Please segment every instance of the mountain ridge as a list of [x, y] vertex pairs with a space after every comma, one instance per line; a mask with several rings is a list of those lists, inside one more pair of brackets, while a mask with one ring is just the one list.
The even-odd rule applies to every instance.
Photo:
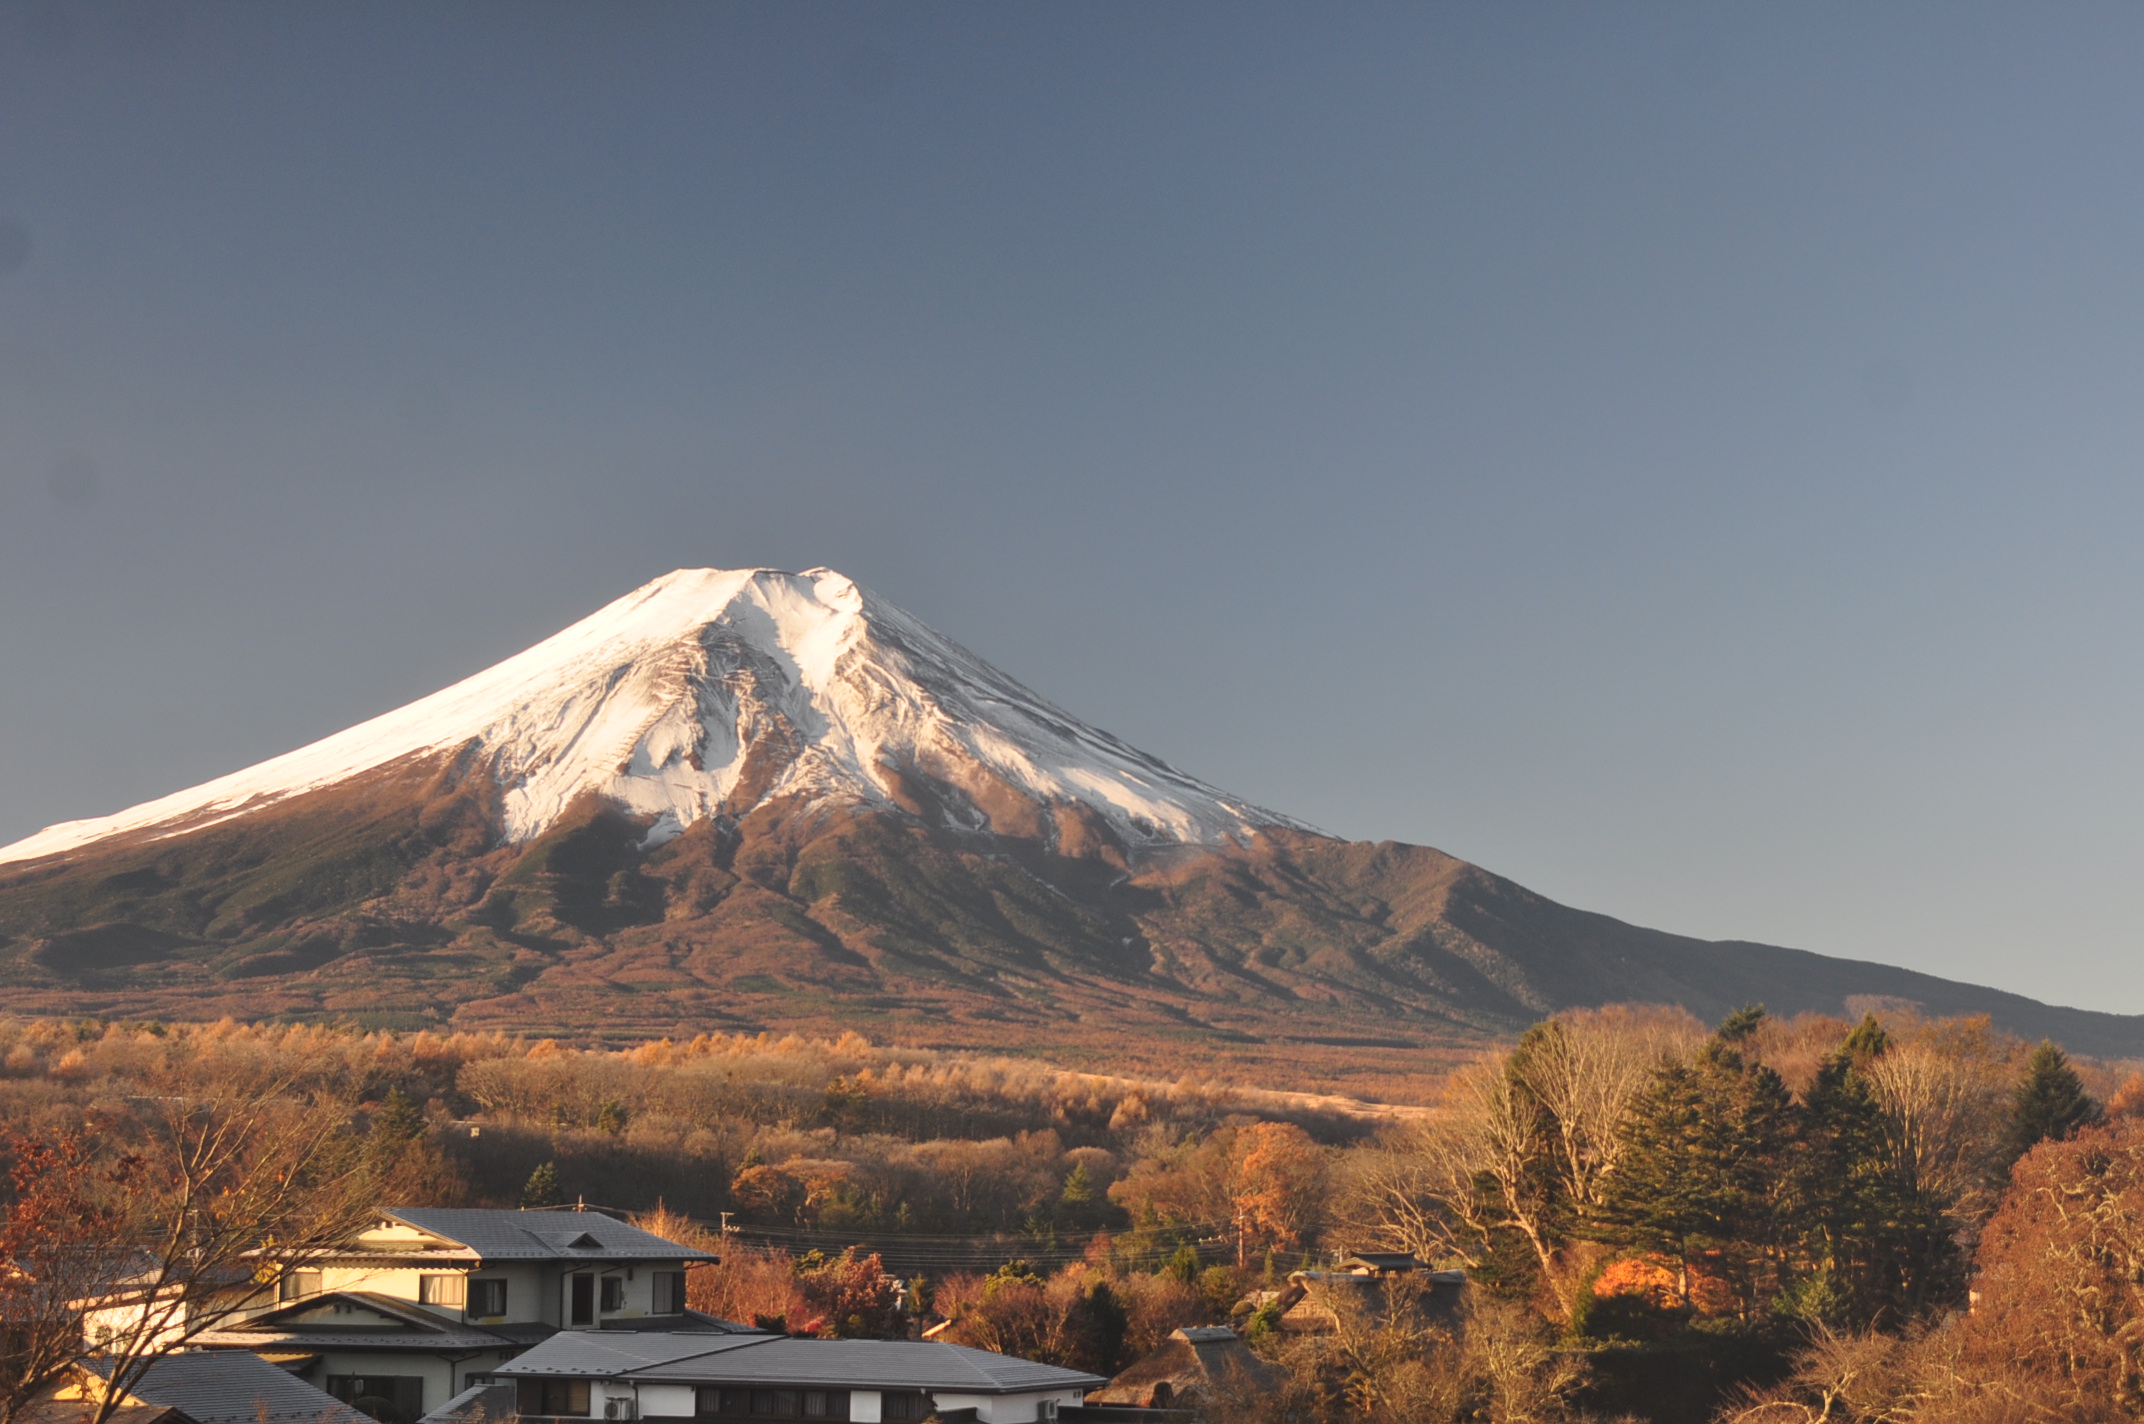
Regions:
[[838, 575], [681, 570], [512, 660], [310, 748], [101, 821], [68, 823], [0, 852], [0, 1009], [125, 1017], [339, 1019], [618, 1040], [723, 1031], [858, 1030], [920, 1045], [1037, 1053], [1060, 1061], [1177, 1071], [1186, 1059], [1376, 1096], [1555, 1010], [1618, 1001], [1678, 1002], [1709, 1019], [1752, 999], [1783, 1012], [1848, 1012], [1851, 1001], [1913, 1002], [1930, 1014], [1989, 1013], [1999, 1025], [2098, 1055], [2144, 1053], [2144, 1019], [2065, 1008], [1899, 968], [1738, 941], [1702, 942], [1565, 906], [1427, 846], [1342, 841], [1223, 793], [1082, 723]]

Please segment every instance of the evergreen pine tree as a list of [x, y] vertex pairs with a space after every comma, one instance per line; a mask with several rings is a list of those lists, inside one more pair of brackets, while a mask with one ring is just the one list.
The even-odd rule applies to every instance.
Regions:
[[558, 1204], [560, 1199], [558, 1176], [555, 1162], [547, 1162], [537, 1167], [530, 1175], [521, 1193], [520, 1206], [526, 1209], [554, 1206]]
[[1102, 1197], [1086, 1163], [1082, 1161], [1075, 1164], [1063, 1183], [1059, 1199], [1068, 1218], [1082, 1221], [1094, 1211]]
[[2082, 1128], [2099, 1122], [2103, 1116], [2101, 1106], [2089, 1096], [2065, 1054], [2051, 1041], [2043, 1041], [2030, 1055], [2023, 1078], [2014, 1091], [2006, 1154], [2013, 1162], [2043, 1140], [2064, 1140]]
[[1675, 1262], [1683, 1298], [1688, 1299], [1693, 1265], [1730, 1287], [1739, 1313], [1747, 1314], [1756, 1297], [1759, 1276], [1781, 1239], [1777, 1200], [1793, 1134], [1792, 1103], [1783, 1083], [1769, 1067], [1747, 1061], [1735, 1045], [1747, 1042], [1763, 1019], [1762, 1009], [1751, 1007], [1733, 1013], [1691, 1063], [1665, 1066], [1632, 1110], [1623, 1160], [1608, 1186], [1596, 1235]]
[[425, 1127], [422, 1112], [412, 1100], [398, 1088], [391, 1088], [377, 1111], [372, 1115], [365, 1144], [365, 1154], [369, 1165], [375, 1172], [385, 1172], [401, 1160], [412, 1144], [422, 1137]]
[[1937, 1203], [1927, 1200], [1891, 1146], [1886, 1117], [1860, 1070], [1888, 1045], [1881, 1029], [1869, 1018], [1820, 1066], [1801, 1103], [1799, 1149], [1794, 1156], [1790, 1212], [1799, 1244], [1799, 1278], [1780, 1300], [1788, 1312], [1855, 1329], [1901, 1324], [1933, 1300], [1948, 1296], [1961, 1278], [1960, 1263], [1950, 1224]]
[[1890, 1045], [1889, 1036], [1872, 1014], [1868, 1014], [1847, 1036], [1839, 1051], [1856, 1067], [1863, 1067], [1886, 1052]]
[[371, 1132], [405, 1143], [421, 1135], [425, 1126], [421, 1111], [413, 1100], [398, 1088], [390, 1088], [383, 1101], [381, 1109], [372, 1119]]
[[1715, 1030], [1715, 1038], [1723, 1044], [1736, 1045], [1743, 1043], [1751, 1038], [1767, 1017], [1764, 1007], [1759, 1004], [1746, 1004], [1731, 1013]]

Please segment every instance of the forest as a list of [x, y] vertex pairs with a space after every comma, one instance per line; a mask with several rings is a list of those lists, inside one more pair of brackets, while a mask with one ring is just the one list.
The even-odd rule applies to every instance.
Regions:
[[[1215, 1418], [1276, 1421], [1997, 1421], [2144, 1419], [2144, 1075], [1995, 1032], [1984, 1019], [1923, 1019], [1904, 1006], [1851, 1020], [1741, 1010], [1709, 1029], [1679, 1010], [1629, 1006], [1563, 1013], [1423, 1089], [1435, 1108], [1397, 1107], [1188, 1078], [1171, 1082], [1067, 1072], [1028, 1060], [877, 1046], [857, 1036], [712, 1035], [615, 1051], [493, 1034], [402, 1034], [297, 1026], [30, 1020], [0, 1023], [0, 1103], [11, 1184], [7, 1249], [21, 1262], [66, 1230], [155, 1234], [174, 1200], [217, 1203], [229, 1252], [253, 1235], [326, 1234], [369, 1205], [599, 1206], [723, 1256], [689, 1283], [696, 1309], [793, 1333], [940, 1337], [1113, 1375], [1185, 1324], [1232, 1323], [1272, 1372], [1211, 1405]], [[1315, 1269], [1363, 1250], [1399, 1251], [1468, 1274], [1463, 1309], [1439, 1307], [1416, 1276], [1343, 1291]], [[213, 1138], [227, 1158], [196, 1182], [198, 1145]]]

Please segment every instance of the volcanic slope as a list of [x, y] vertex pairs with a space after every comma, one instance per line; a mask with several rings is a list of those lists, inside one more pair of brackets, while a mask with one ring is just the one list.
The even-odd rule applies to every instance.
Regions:
[[1029, 1052], [1064, 1062], [1179, 1070], [1191, 1063], [1371, 1091], [1561, 1007], [1620, 1001], [1680, 1002], [1709, 1019], [1744, 1001], [1841, 1013], [1853, 995], [1913, 1001], [1932, 1013], [1990, 1013], [2000, 1025], [2098, 1054], [2144, 1053], [2144, 1020], [2063, 1008], [1898, 969], [1753, 944], [1699, 942], [1564, 907], [1435, 849], [1339, 841], [1214, 789], [1083, 723], [837, 573], [700, 570], [660, 578], [532, 649], [431, 697], [259, 766], [107, 817], [59, 825], [0, 851], [0, 1009], [129, 1017], [324, 1017], [399, 1026], [450, 1025], [616, 1040], [723, 1029], [856, 1030], [897, 1041]]

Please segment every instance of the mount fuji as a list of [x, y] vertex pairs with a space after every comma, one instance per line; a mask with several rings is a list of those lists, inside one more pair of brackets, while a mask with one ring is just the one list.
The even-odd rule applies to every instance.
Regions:
[[2091, 1054], [2144, 1052], [2144, 1019], [2069, 1009], [1900, 969], [1754, 944], [1690, 940], [1565, 907], [1432, 848], [1342, 841], [1217, 789], [1082, 722], [885, 600], [831, 570], [680, 570], [647, 584], [534, 647], [429, 697], [248, 769], [105, 816], [59, 824], [0, 850], [0, 1010], [144, 1017], [292, 1016], [408, 1027], [496, 1028], [607, 1041], [722, 1030], [859, 1030], [900, 1041], [1030, 1052], [1068, 1062], [1180, 1069], [1187, 1057], [1370, 1093], [1562, 1007], [1622, 1001], [1678, 1002], [1709, 1018], [1750, 999], [1785, 1013], [1907, 1001], [1932, 1014], [1973, 1013]]
[[681, 570], [652, 582], [517, 656], [427, 698], [265, 763], [107, 817], [64, 823], [0, 850], [0, 865], [61, 854], [127, 833], [166, 837], [204, 828], [411, 758], [452, 758], [460, 771], [485, 774], [499, 787], [499, 828], [507, 843], [526, 842], [554, 826], [582, 796], [599, 795], [650, 821], [642, 843], [653, 848], [702, 820], [742, 816], [774, 800], [916, 810], [919, 794], [932, 802], [932, 818], [952, 828], [1054, 834], [1065, 813], [1097, 816], [1124, 846], [1201, 845], [1248, 839], [1261, 827], [1308, 827], [1233, 799], [1065, 713], [981, 659], [839, 574], [820, 568], [804, 572]]

